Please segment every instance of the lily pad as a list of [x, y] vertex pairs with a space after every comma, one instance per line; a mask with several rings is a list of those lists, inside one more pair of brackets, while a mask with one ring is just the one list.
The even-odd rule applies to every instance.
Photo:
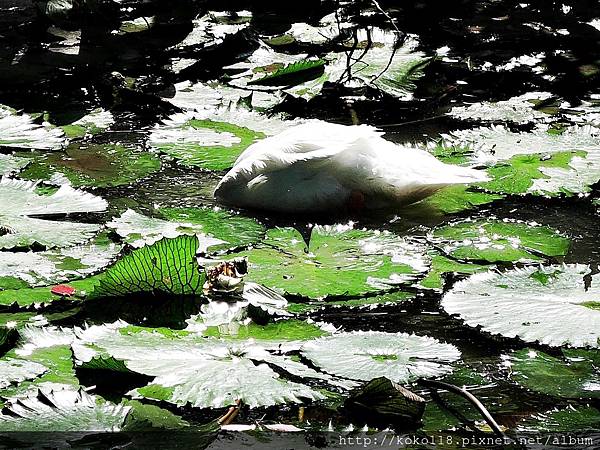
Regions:
[[315, 298], [343, 295], [356, 296], [367, 293], [385, 291], [414, 280], [416, 276], [426, 271], [429, 263], [426, 253], [427, 246], [395, 235], [386, 231], [355, 230], [348, 227], [340, 226], [316, 226], [312, 231], [308, 247], [299, 232], [292, 228], [276, 228], [268, 230], [266, 238], [263, 245], [235, 255], [248, 257], [250, 269], [249, 278], [261, 284], [278, 289], [286, 293]]
[[95, 273], [110, 264], [121, 250], [121, 246], [110, 241], [102, 234], [95, 240], [85, 245], [50, 250], [39, 252], [0, 252], [0, 289], [11, 289], [23, 287], [23, 281], [28, 287], [46, 286], [65, 282]]
[[73, 390], [45, 391], [40, 390], [37, 396], [19, 398], [5, 406], [8, 413], [0, 413], [0, 431], [38, 432], [43, 431], [54, 432], [65, 431], [94, 431], [115, 432], [120, 430], [131, 407], [100, 401], [100, 398], [89, 394], [82, 390], [75, 391]]
[[453, 117], [463, 120], [494, 122], [511, 122], [519, 124], [523, 124], [535, 122], [543, 122], [549, 120], [551, 116], [535, 108], [536, 104], [551, 97], [551, 94], [544, 92], [531, 92], [519, 96], [513, 97], [507, 100], [492, 102], [485, 101], [464, 106], [453, 107], [448, 114]]
[[[51, 286], [47, 286], [35, 288], [29, 288], [27, 283], [23, 281], [21, 289], [10, 289], [0, 290], [0, 305], [9, 306], [15, 304], [21, 307], [25, 307], [33, 305], [42, 307], [51, 303], [62, 299], [63, 298], [51, 292]], [[73, 287], [76, 291], [75, 295], [75, 299], [79, 300], [89, 295], [99, 282], [101, 275], [96, 275], [80, 280], [69, 281], [69, 286]], [[2, 284], [6, 285], [8, 280], [2, 280]]]
[[192, 21], [193, 29], [181, 42], [174, 46], [174, 49], [181, 50], [189, 50], [217, 45], [223, 42], [226, 37], [235, 34], [248, 27], [252, 16], [251, 12], [245, 11], [231, 12], [236, 20], [228, 20], [228, 16], [223, 16], [220, 12], [212, 11]]
[[423, 52], [415, 50], [420, 44], [414, 35], [405, 36], [400, 47], [396, 44], [399, 37], [396, 33], [374, 28], [363, 32], [359, 33], [358, 40], [363, 43], [367, 38], [366, 34], [360, 34], [369, 32], [372, 43], [368, 49], [368, 43], [353, 51], [351, 58], [353, 62], [350, 77], [359, 79], [366, 83], [375, 87], [388, 94], [403, 100], [412, 100], [412, 93], [416, 87], [415, 83], [423, 74], [422, 70], [430, 61]]
[[114, 118], [111, 112], [98, 108], [97, 108], [79, 119], [67, 125], [60, 126], [68, 138], [76, 138], [83, 137], [87, 135], [93, 135], [101, 132], [109, 128], [114, 122]]
[[238, 247], [244, 246], [258, 242], [264, 237], [265, 231], [265, 227], [253, 219], [243, 216], [238, 213], [217, 208], [160, 208], [158, 211], [166, 218], [171, 221], [184, 222], [193, 224], [201, 227], [203, 233], [225, 242], [221, 244], [216, 244], [210, 247], [211, 251], [232, 249]]
[[[114, 219], [106, 225], [115, 230], [129, 244], [133, 247], [138, 248], [153, 244], [163, 238], [174, 238], [181, 235], [189, 235], [202, 234], [203, 226], [187, 222], [177, 222], [148, 217], [138, 213], [134, 210], [128, 209], [118, 218]], [[208, 247], [225, 243], [219, 239], [213, 239], [202, 235], [201, 242], [204, 250]]]
[[62, 130], [58, 128], [54, 128], [47, 124], [40, 125], [34, 124], [31, 117], [26, 114], [19, 114], [13, 109], [0, 104], [0, 147], [4, 146], [16, 148], [36, 149], [59, 150], [65, 145], [66, 140]]
[[477, 191], [471, 188], [464, 186], [451, 186], [438, 191], [431, 196], [409, 207], [408, 209], [425, 208], [441, 214], [452, 214], [475, 208], [479, 206], [488, 204], [494, 201], [504, 198], [503, 195]]
[[64, 185], [51, 195], [39, 195], [35, 192], [36, 184], [32, 182], [6, 178], [1, 178], [0, 183], [0, 202], [3, 206], [0, 215], [0, 226], [5, 227], [9, 232], [0, 236], [0, 249], [5, 248], [28, 246], [37, 243], [47, 247], [65, 247], [85, 242], [95, 235], [100, 229], [100, 225], [39, 219], [29, 216], [37, 216], [67, 214], [82, 212], [100, 212], [106, 209], [107, 203], [101, 198], [85, 192], [74, 189], [68, 185]]
[[[85, 363], [95, 357], [110, 357], [123, 361], [128, 370], [155, 377], [150, 385], [130, 391], [130, 395], [166, 401], [180, 405], [190, 404], [196, 407], [212, 407], [216, 408], [233, 405], [238, 399], [251, 407], [265, 406], [289, 402], [299, 403], [301, 398], [316, 399], [323, 398], [320, 393], [304, 385], [283, 379], [265, 363], [287, 367], [297, 364], [286, 356], [274, 354], [264, 347], [252, 341], [226, 341], [203, 337], [195, 333], [169, 337], [151, 330], [124, 334], [115, 326], [94, 326], [78, 332], [79, 340], [73, 344], [74, 354], [79, 363]], [[312, 372], [306, 367], [306, 374]]]
[[600, 430], [600, 411], [592, 406], [579, 407], [569, 406], [561, 409], [557, 408], [533, 416], [526, 419], [518, 426], [518, 430], [522, 432], [547, 433], [572, 433], [576, 431], [581, 431]]
[[178, 296], [185, 295], [195, 295], [201, 293], [204, 280], [199, 271], [196, 259], [196, 253], [200, 245], [198, 237], [185, 235], [170, 239], [164, 238], [152, 245], [143, 247], [135, 250], [121, 259], [113, 266], [108, 269], [90, 296], [94, 298], [107, 297], [127, 297], [135, 294], [170, 295]]
[[457, 314], [471, 327], [480, 326], [484, 331], [509, 337], [518, 337], [527, 342], [538, 342], [551, 346], [600, 347], [600, 313], [598, 297], [600, 293], [600, 275], [591, 275], [589, 266], [577, 264], [544, 266], [510, 270], [502, 273], [492, 271], [476, 274], [465, 280], [457, 283], [442, 299], [442, 305], [449, 314]]
[[235, 339], [248, 339], [286, 341], [304, 341], [315, 338], [324, 336], [328, 334], [321, 328], [313, 323], [292, 319], [281, 320], [264, 325], [260, 325], [252, 322], [248, 324], [239, 324], [234, 331], [229, 328], [223, 332], [223, 327], [210, 326], [202, 333], [208, 336]]
[[414, 293], [399, 291], [373, 296], [345, 300], [323, 301], [315, 301], [300, 303], [290, 303], [286, 310], [296, 314], [302, 314], [332, 308], [344, 308], [368, 310], [375, 309], [379, 307], [403, 303], [415, 299]]
[[16, 384], [25, 380], [34, 378], [45, 372], [48, 369], [44, 366], [35, 362], [12, 358], [4, 358], [0, 360], [0, 389], [4, 389], [12, 384]]
[[121, 246], [110, 241], [105, 234], [100, 234], [97, 239], [87, 244], [65, 248], [48, 250], [40, 252], [0, 252], [0, 289], [13, 289], [23, 287], [23, 282], [30, 287], [45, 286], [62, 283], [95, 273], [107, 266], [113, 261], [121, 250]]
[[584, 126], [575, 125], [567, 128], [561, 133], [554, 132], [546, 126], [539, 126], [530, 132], [512, 132], [505, 127], [499, 126], [483, 127], [455, 131], [447, 135], [442, 135], [445, 146], [464, 147], [471, 149], [472, 153], [470, 160], [475, 163], [492, 164], [501, 161], [506, 161], [517, 155], [546, 154], [573, 151], [580, 151], [588, 153], [597, 152], [600, 145], [600, 129], [588, 125]]
[[58, 173], [62, 174], [75, 187], [83, 186], [104, 187], [118, 186], [131, 184], [159, 170], [161, 166], [159, 159], [151, 153], [119, 144], [91, 144], [87, 142], [71, 143], [62, 153], [55, 152], [35, 157], [33, 161], [22, 174], [22, 178], [49, 180]]
[[460, 358], [460, 352], [453, 345], [441, 343], [431, 337], [412, 335], [401, 333], [369, 332], [354, 332], [337, 334], [307, 342], [301, 348], [302, 355], [311, 360], [314, 365], [331, 374], [355, 380], [369, 381], [382, 376], [396, 383], [405, 383], [421, 377], [434, 377], [452, 372], [452, 363]]
[[597, 351], [571, 350], [563, 350], [564, 359], [551, 356], [545, 353], [535, 350], [526, 348], [515, 352], [504, 362], [511, 368], [510, 378], [528, 389], [550, 396], [565, 398], [600, 398], [600, 373], [598, 367], [600, 359]]
[[0, 154], [0, 176], [5, 176], [17, 173], [27, 166], [31, 161], [29, 158], [21, 157], [17, 157], [10, 155]]
[[[270, 119], [256, 117], [254, 122], [250, 120], [240, 120], [229, 113], [195, 115], [182, 113], [172, 116], [168, 121], [156, 126], [149, 138], [150, 145], [162, 153], [166, 154], [178, 160], [182, 165], [199, 167], [211, 170], [223, 170], [231, 167], [239, 155], [249, 146], [266, 135], [261, 129], [260, 121]], [[239, 112], [250, 116], [250, 112]]]
[[419, 286], [424, 288], [440, 290], [444, 287], [443, 276], [448, 273], [459, 274], [472, 274], [488, 270], [490, 266], [470, 263], [462, 263], [438, 254], [432, 256], [430, 272], [419, 282]]
[[570, 245], [570, 240], [561, 236], [549, 228], [523, 222], [490, 220], [491, 221], [470, 221], [460, 222], [439, 228], [433, 232], [432, 239], [447, 254], [459, 260], [484, 261], [492, 263], [497, 262], [533, 262], [542, 261], [547, 257], [560, 257], [566, 255]]

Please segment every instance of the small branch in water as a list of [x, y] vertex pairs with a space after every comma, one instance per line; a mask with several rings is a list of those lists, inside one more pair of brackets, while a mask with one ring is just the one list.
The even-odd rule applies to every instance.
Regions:
[[459, 387], [451, 384], [435, 380], [418, 379], [418, 384], [422, 385], [429, 388], [438, 389], [444, 389], [459, 395], [468, 400], [479, 412], [496, 435], [505, 438], [506, 436], [492, 416], [482, 403], [472, 394], [465, 389]]
[[239, 400], [236, 400], [236, 406], [234, 406], [230, 407], [228, 411], [224, 415], [220, 417], [217, 421], [220, 425], [229, 425], [235, 418], [237, 416], [242, 404], [241, 400], [237, 399]]

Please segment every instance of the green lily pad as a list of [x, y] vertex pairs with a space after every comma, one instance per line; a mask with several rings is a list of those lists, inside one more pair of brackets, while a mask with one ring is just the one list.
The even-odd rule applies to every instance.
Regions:
[[[600, 309], [597, 308], [600, 291], [600, 274], [591, 275], [590, 267], [585, 265], [571, 264], [570, 265], [529, 267], [507, 271], [502, 273], [492, 271], [476, 274], [465, 280], [457, 283], [442, 299], [442, 305], [449, 314], [458, 314], [469, 326], [478, 327], [487, 332], [513, 338], [518, 337], [527, 342], [539, 342], [551, 346], [600, 347]], [[587, 285], [586, 280], [589, 276], [591, 284]]]
[[566, 254], [570, 246], [570, 240], [559, 235], [554, 231], [546, 227], [514, 221], [503, 221], [492, 220], [488, 221], [470, 221], [460, 222], [436, 229], [433, 233], [433, 240], [448, 254], [457, 259], [466, 260], [494, 262], [530, 262], [543, 261], [545, 257], [560, 257]]
[[239, 325], [236, 329], [234, 334], [228, 331], [222, 332], [221, 327], [212, 326], [203, 331], [204, 335], [215, 337], [219, 337], [235, 339], [246, 339], [251, 338], [259, 340], [306, 340], [323, 336], [328, 334], [321, 328], [314, 324], [310, 324], [305, 321], [290, 319], [273, 322], [265, 325], [259, 325], [252, 322], [246, 325]]
[[330, 374], [351, 379], [368, 381], [383, 376], [397, 383], [404, 383], [422, 377], [426, 378], [443, 375], [452, 372], [451, 364], [460, 358], [460, 352], [453, 345], [441, 343], [433, 338], [402, 333], [368, 332], [354, 332], [337, 334], [307, 342], [301, 347], [301, 353], [315, 365]]
[[106, 111], [98, 107], [79, 119], [67, 125], [62, 125], [60, 128], [64, 131], [66, 136], [71, 139], [83, 137], [87, 135], [92, 135], [97, 134], [107, 129], [115, 122], [112, 114], [110, 111]]
[[127, 417], [125, 424], [125, 428], [129, 431], [153, 429], [175, 430], [187, 428], [191, 425], [187, 421], [167, 410], [154, 405], [144, 404], [137, 400], [128, 400], [123, 403], [131, 409]]
[[272, 364], [290, 373], [308, 377], [328, 379], [327, 377], [293, 360], [288, 356], [277, 353], [280, 344], [276, 341], [267, 347], [252, 340], [224, 340], [204, 337], [195, 333], [169, 337], [151, 330], [122, 334], [118, 329], [126, 324], [121, 323], [108, 326], [95, 326], [77, 332], [78, 339], [73, 345], [74, 355], [81, 365], [95, 357], [103, 358], [108, 357], [123, 361], [126, 367], [131, 371], [155, 377], [151, 384], [128, 392], [135, 398], [143, 397], [181, 405], [190, 404], [196, 407], [221, 407], [233, 405], [239, 399], [250, 407], [265, 406], [289, 402], [300, 403], [300, 398], [319, 399], [323, 397], [320, 393], [302, 384], [287, 380], [268, 367]]
[[491, 266], [468, 263], [462, 263], [438, 254], [432, 256], [431, 264], [431, 268], [426, 277], [419, 282], [419, 286], [429, 289], [443, 289], [443, 275], [448, 273], [461, 274], [472, 274], [488, 270]]
[[104, 211], [107, 206], [106, 201], [101, 198], [65, 185], [50, 195], [40, 195], [35, 191], [36, 183], [15, 179], [1, 178], [0, 183], [0, 202], [3, 206], [0, 212], [0, 226], [5, 228], [8, 232], [0, 234], [0, 249], [28, 246], [37, 243], [46, 247], [67, 247], [87, 241], [100, 230], [100, 226], [95, 224], [79, 223], [64, 221], [48, 220], [30, 217], [35, 216], [57, 215], [84, 212], [97, 212]]
[[600, 411], [593, 407], [588, 406], [582, 407], [575, 407], [571, 406], [561, 409], [557, 408], [535, 415], [524, 420], [518, 427], [519, 431], [539, 433], [572, 433], [576, 431], [581, 431], [600, 430]]
[[[51, 293], [51, 286], [43, 286], [45, 287], [32, 288], [24, 287], [20, 289], [12, 289], [0, 290], [0, 305], [8, 306], [16, 304], [20, 307], [25, 307], [33, 305], [40, 306], [44, 306], [56, 301], [61, 300], [63, 297]], [[74, 300], [80, 300], [84, 298], [93, 291], [93, 289], [97, 286], [102, 275], [96, 275], [80, 280], [69, 281], [68, 285], [76, 289]], [[24, 286], [28, 286], [26, 282]]]
[[59, 150], [65, 145], [66, 141], [63, 131], [58, 128], [54, 128], [46, 124], [40, 125], [34, 124], [31, 117], [26, 114], [18, 114], [14, 109], [0, 104], [0, 147], [6, 146], [15, 148], [36, 149]]
[[185, 235], [170, 239], [164, 238], [152, 245], [137, 249], [124, 257], [106, 271], [90, 296], [94, 298], [109, 297], [126, 297], [136, 294], [145, 293], [155, 295], [159, 294], [176, 296], [201, 294], [204, 281], [204, 276], [200, 274], [196, 258], [196, 253], [200, 245], [197, 235], [190, 236]]
[[[25, 287], [47, 286], [71, 281], [97, 272], [111, 263], [121, 250], [121, 246], [110, 241], [104, 232], [88, 244], [39, 252], [0, 252], [0, 290], [20, 290]], [[32, 295], [34, 299], [41, 291], [27, 291], [26, 295]], [[17, 292], [12, 292], [16, 297], [21, 295]], [[20, 301], [29, 302], [24, 298]]]
[[385, 306], [403, 303], [414, 299], [415, 295], [412, 293], [400, 291], [393, 292], [380, 295], [345, 300], [325, 301], [315, 301], [300, 303], [290, 303], [287, 308], [288, 311], [297, 314], [303, 314], [330, 308], [372, 309]]
[[166, 219], [171, 221], [184, 222], [200, 225], [203, 233], [226, 242], [222, 244], [216, 244], [210, 247], [210, 251], [225, 250], [240, 247], [259, 242], [264, 237], [265, 231], [265, 227], [257, 221], [234, 212], [216, 208], [211, 209], [207, 208], [162, 208], [158, 210]]
[[149, 138], [149, 143], [153, 148], [178, 160], [182, 165], [199, 167], [210, 170], [222, 170], [230, 168], [241, 153], [253, 143], [265, 137], [282, 131], [298, 122], [282, 120], [279, 116], [266, 116], [242, 107], [230, 107], [175, 114], [154, 128]]
[[600, 373], [598, 369], [600, 361], [600, 357], [597, 351], [575, 350], [562, 350], [564, 358], [554, 357], [540, 351], [526, 348], [513, 353], [505, 362], [511, 369], [510, 378], [526, 388], [550, 396], [565, 398], [600, 398]]
[[159, 159], [153, 154], [138, 149], [117, 144], [93, 144], [86, 142], [72, 143], [62, 153], [55, 152], [37, 156], [22, 174], [23, 178], [35, 180], [41, 179], [50, 180], [57, 172], [65, 176], [73, 186], [111, 187], [131, 184], [159, 170], [161, 166]]
[[513, 97], [507, 100], [492, 102], [485, 101], [464, 106], [453, 107], [448, 114], [453, 117], [463, 120], [494, 122], [511, 122], [519, 124], [525, 124], [535, 122], [543, 122], [548, 120], [552, 117], [544, 112], [535, 108], [536, 104], [551, 97], [551, 94], [544, 92], [531, 92], [519, 96]]
[[426, 208], [442, 214], [452, 214], [475, 208], [479, 206], [488, 204], [494, 201], [504, 198], [503, 195], [477, 191], [465, 186], [451, 186], [438, 191], [431, 196], [411, 206], [411, 208]]
[[11, 155], [0, 154], [0, 176], [5, 176], [14, 174], [19, 172], [31, 162], [31, 159], [24, 157], [18, 157]]
[[419, 274], [426, 271], [428, 266], [425, 246], [387, 232], [348, 229], [342, 226], [316, 226], [312, 231], [308, 247], [299, 232], [292, 228], [277, 228], [268, 230], [263, 246], [239, 253], [233, 256], [247, 256], [249, 261], [249, 278], [261, 284], [278, 289], [286, 293], [315, 298], [340, 295], [357, 296], [368, 293], [384, 291], [413, 280]]
[[98, 397], [89, 394], [82, 390], [49, 390], [45, 391], [39, 391], [37, 396], [19, 398], [5, 407], [9, 413], [0, 413], [0, 431], [25, 432], [96, 431], [115, 432], [120, 430], [130, 409], [125, 406], [103, 401]]
[[0, 389], [4, 389], [12, 384], [16, 384], [25, 380], [34, 378], [45, 372], [47, 370], [45, 366], [31, 361], [4, 357], [6, 358], [0, 359]]

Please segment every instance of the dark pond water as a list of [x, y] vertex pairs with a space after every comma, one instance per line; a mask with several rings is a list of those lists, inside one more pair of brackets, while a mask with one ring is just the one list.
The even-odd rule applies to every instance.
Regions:
[[[98, 105], [111, 110], [117, 119], [111, 131], [96, 137], [97, 142], [143, 142], [147, 129], [177, 110], [159, 97], [181, 80], [211, 80], [223, 76], [222, 67], [241, 60], [257, 47], [256, 36], [280, 34], [297, 22], [314, 23], [340, 5], [331, 1], [279, 2], [191, 1], [164, 2], [124, 0], [114, 3], [98, 1], [99, 13], [77, 17], [74, 27], [83, 27], [80, 55], [58, 55], [47, 50], [47, 24], [35, 11], [34, 1], [22, 0], [0, 0], [0, 102], [30, 113], [49, 111], [57, 115], [82, 114]], [[439, 2], [379, 2], [387, 17], [371, 1], [358, 1], [343, 5], [357, 27], [375, 26], [391, 29], [390, 17], [399, 30], [419, 36], [420, 48], [428, 55], [445, 46], [452, 50], [452, 60], [436, 59], [427, 66], [411, 101], [402, 101], [365, 88], [362, 99], [349, 103], [342, 98], [357, 93], [349, 88], [326, 84], [323, 94], [309, 101], [288, 98], [276, 108], [295, 117], [314, 118], [346, 124], [365, 123], [384, 128], [389, 139], [399, 142], [425, 142], [466, 125], [445, 115], [451, 106], [467, 102], [500, 100], [533, 91], [547, 91], [575, 106], [600, 90], [600, 31], [587, 23], [600, 16], [598, 0], [532, 1], [455, 1]], [[465, 362], [489, 381], [473, 391], [503, 426], [512, 427], [520, 418], [565, 404], [569, 402], [534, 394], [507, 382], [499, 368], [502, 354], [526, 346], [516, 340], [494, 338], [463, 326], [459, 320], [449, 317], [439, 306], [441, 294], [424, 291], [411, 303], [361, 310], [326, 308], [312, 317], [351, 330], [403, 331], [429, 335], [459, 347]], [[568, 235], [574, 243], [564, 261], [589, 264], [596, 269], [600, 263], [598, 209], [587, 198], [552, 199], [514, 197], [453, 216], [423, 216], [417, 211], [395, 214], [381, 214], [354, 218], [358, 224], [373, 228], [387, 228], [400, 234], [424, 235], [435, 225], [461, 217], [533, 220]], [[187, 168], [166, 161], [162, 170], [130, 186], [95, 190], [112, 204], [107, 216], [131, 206], [142, 212], [151, 211], [154, 204], [169, 206], [213, 205], [212, 191], [222, 174]], [[191, 19], [208, 10], [225, 11], [250, 9], [254, 15], [249, 31], [226, 41], [220, 46], [177, 56], [197, 59], [196, 63], [178, 75], [168, 69], [169, 47], [183, 38], [191, 29]], [[210, 448], [296, 448], [315, 447], [350, 448], [335, 435], [324, 432], [331, 420], [340, 426], [351, 422], [349, 418], [325, 407], [306, 407], [305, 417], [313, 430], [305, 435], [251, 435], [228, 433], [220, 435]], [[144, 312], [153, 325], [181, 326], [185, 318], [197, 311], [198, 305], [159, 306]], [[141, 312], [134, 307], [112, 309], [103, 305], [86, 309], [73, 320], [75, 324], [123, 318], [134, 323]], [[161, 25], [134, 35], [117, 36], [109, 33], [123, 16], [159, 16]], [[102, 379], [82, 373], [82, 382], [98, 386], [97, 392], [115, 400], [130, 389], [131, 379], [113, 376]], [[269, 225], [292, 225], [302, 228], [309, 223], [336, 223], [336, 217], [294, 217], [245, 212]], [[298, 414], [297, 406], [243, 411], [243, 420], [294, 421]], [[524, 64], [509, 70], [496, 70], [516, 57], [544, 53], [542, 73]], [[195, 424], [216, 417], [216, 412], [166, 406]], [[135, 79], [135, 89], [125, 89], [115, 72]], [[472, 435], [459, 429], [447, 433], [458, 438]], [[413, 436], [418, 430], [398, 430], [399, 435]], [[185, 437], [176, 437], [166, 446], [179, 442], [186, 447]], [[596, 436], [597, 446], [577, 444], [579, 448], [600, 448], [600, 439]], [[430, 445], [407, 445], [412, 448], [426, 448]], [[430, 399], [428, 391], [414, 388]], [[449, 276], [445, 289], [455, 281]], [[492, 446], [474, 444], [471, 449]], [[514, 129], [529, 130], [527, 124]], [[310, 46], [304, 51], [319, 52]], [[598, 198], [597, 188], [591, 195]]]

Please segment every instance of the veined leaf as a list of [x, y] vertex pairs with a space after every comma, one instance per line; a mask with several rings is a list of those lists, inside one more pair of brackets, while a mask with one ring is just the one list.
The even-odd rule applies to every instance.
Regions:
[[338, 334], [309, 341], [302, 346], [301, 353], [318, 367], [331, 374], [351, 379], [368, 381], [383, 376], [397, 383], [404, 383], [422, 377], [434, 377], [452, 372], [451, 363], [460, 358], [460, 352], [453, 345], [441, 343], [432, 338], [401, 333], [369, 332], [354, 332]]
[[100, 212], [106, 209], [107, 203], [101, 198], [85, 192], [74, 189], [66, 185], [61, 186], [54, 194], [45, 196], [39, 195], [35, 192], [36, 183], [2, 177], [0, 181], [0, 202], [3, 206], [0, 212], [0, 226], [8, 228], [9, 232], [0, 236], [0, 249], [27, 246], [38, 243], [46, 247], [53, 247], [57, 246], [66, 247], [87, 241], [99, 231], [100, 225], [80, 223], [52, 221], [29, 217], [38, 216], [75, 213], [80, 212]]
[[143, 247], [135, 250], [121, 259], [113, 266], [108, 269], [91, 295], [95, 298], [104, 297], [124, 297], [144, 293], [158, 295], [196, 295], [202, 293], [203, 277], [199, 272], [196, 260], [196, 253], [200, 245], [198, 237], [184, 235], [171, 239], [164, 238], [152, 245]]
[[526, 388], [549, 396], [565, 398], [600, 398], [600, 375], [598, 368], [600, 357], [597, 351], [590, 351], [570, 349], [562, 349], [564, 358], [555, 357], [533, 349], [526, 348], [513, 353], [508, 357], [504, 359], [503, 364], [511, 369], [510, 378]]
[[59, 150], [65, 145], [66, 140], [61, 129], [57, 128], [53, 128], [48, 125], [38, 125], [34, 124], [30, 116], [26, 114], [19, 114], [13, 109], [0, 104], [0, 147], [4, 146], [17, 148], [36, 149]]
[[[471, 327], [480, 326], [484, 331], [509, 337], [518, 337], [527, 342], [539, 342], [546, 345], [557, 346], [568, 345], [578, 347], [600, 347], [600, 303], [598, 299], [600, 292], [600, 275], [591, 275], [587, 265], [571, 264], [565, 265], [530, 267], [512, 270], [501, 273], [493, 271], [476, 274], [465, 280], [457, 283], [442, 299], [442, 305], [449, 314], [457, 314]], [[587, 287], [585, 279], [591, 276], [591, 284]]]
[[324, 72], [325, 61], [318, 59], [306, 59], [288, 64], [269, 73], [260, 78], [249, 81], [247, 85], [293, 85], [298, 83], [296, 82], [316, 78]]
[[491, 263], [498, 262], [530, 262], [543, 261], [545, 257], [558, 257], [566, 255], [571, 241], [546, 227], [505, 220], [506, 221], [491, 220], [489, 221], [464, 221], [439, 228], [432, 233], [432, 241], [439, 244], [443, 251], [453, 257], [460, 260], [486, 261]]
[[264, 245], [235, 255], [248, 257], [250, 269], [248, 278], [272, 288], [277, 288], [287, 293], [316, 298], [339, 295], [357, 295], [388, 290], [396, 286], [412, 281], [417, 275], [426, 271], [429, 263], [425, 245], [385, 232], [352, 229], [340, 225], [336, 226], [318, 226], [313, 229], [308, 248], [298, 230], [287, 228], [276, 228], [268, 231]]
[[291, 360], [288, 356], [275, 354], [279, 345], [263, 346], [252, 340], [228, 341], [203, 337], [195, 333], [181, 333], [169, 336], [151, 330], [129, 333], [118, 326], [94, 326], [77, 332], [79, 339], [73, 345], [75, 356], [80, 363], [85, 363], [95, 357], [110, 357], [123, 361], [128, 370], [155, 377], [151, 384], [131, 391], [130, 395], [166, 401], [180, 405], [190, 404], [196, 407], [222, 407], [232, 405], [239, 399], [251, 407], [271, 405], [288, 402], [300, 402], [300, 398], [317, 399], [322, 398], [321, 394], [305, 385], [286, 380], [271, 369], [269, 365], [278, 366], [288, 372], [306, 377], [330, 379], [326, 376]]

